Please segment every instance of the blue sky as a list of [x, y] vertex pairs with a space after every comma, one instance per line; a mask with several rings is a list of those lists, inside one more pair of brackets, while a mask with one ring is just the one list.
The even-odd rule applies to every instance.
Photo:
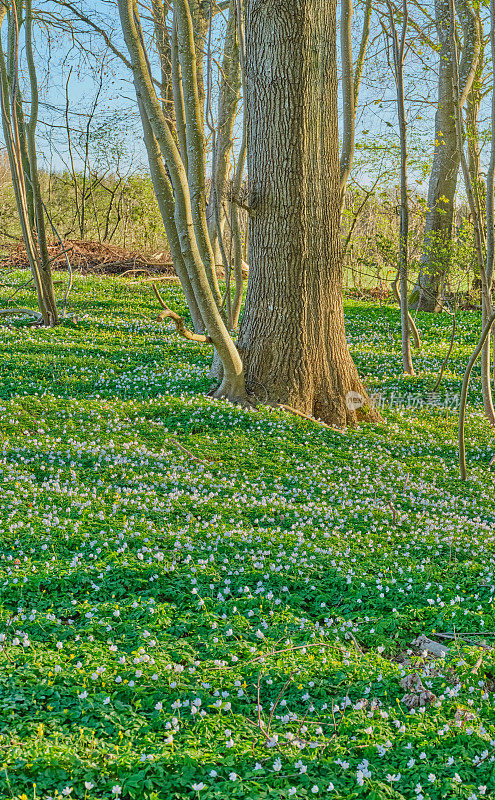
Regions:
[[[69, 151], [65, 126], [66, 86], [69, 77], [69, 122], [72, 134], [72, 149], [76, 168], [81, 165], [81, 146], [88, 117], [97, 94], [101, 70], [103, 75], [103, 87], [99, 94], [97, 110], [91, 129], [91, 158], [99, 168], [105, 168], [120, 159], [121, 168], [146, 169], [146, 160], [131, 78], [128, 70], [117, 57], [110, 52], [98, 34], [89, 32], [81, 22], [76, 25], [76, 35], [84, 48], [84, 53], [74, 44], [67, 32], [51, 31], [48, 41], [46, 28], [39, 28], [36, 38], [41, 100], [38, 142], [42, 164], [62, 170], [69, 162]], [[370, 175], [363, 166], [359, 177], [364, 184], [373, 179], [372, 173], [381, 158], [380, 147], [385, 155], [397, 140], [394, 82], [385, 61], [382, 42], [372, 42], [363, 79], [358, 120], [358, 142], [365, 148], [371, 145], [375, 166], [370, 165]], [[419, 187], [420, 171], [415, 164], [415, 158], [427, 159], [433, 144], [436, 55], [427, 53], [425, 47], [419, 57], [411, 50], [406, 65], [406, 83], [410, 123], [411, 185]], [[94, 21], [112, 34], [112, 41], [125, 53], [116, 0], [74, 0]], [[46, 0], [41, 4], [42, 13], [62, 10], [53, 0]], [[360, 11], [357, 3], [355, 26], [358, 35], [360, 26]], [[434, 69], [426, 70], [423, 62]]]

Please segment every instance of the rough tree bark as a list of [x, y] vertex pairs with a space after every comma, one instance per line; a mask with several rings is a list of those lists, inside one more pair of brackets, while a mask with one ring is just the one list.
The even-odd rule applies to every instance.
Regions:
[[336, 1], [330, 0], [246, 0], [246, 109], [248, 121], [248, 175], [250, 194], [250, 272], [246, 302], [238, 344], [243, 360], [248, 388], [261, 398], [275, 404], [286, 404], [337, 426], [355, 423], [359, 418], [380, 419], [375, 409], [369, 407], [364, 388], [351, 357], [345, 337], [342, 291], [342, 265], [339, 224], [340, 210], [339, 147], [337, 120]]
[[[460, 155], [457, 139], [452, 87], [453, 81], [453, 57], [451, 45], [449, 15], [449, 0], [435, 0], [435, 14], [439, 43], [439, 69], [437, 109], [435, 119], [435, 150], [429, 184], [422, 256], [418, 281], [412, 293], [413, 305], [419, 310], [431, 312], [440, 309], [442, 284], [449, 265], [455, 197], [460, 161]], [[469, 0], [457, 1], [457, 6], [464, 34], [461, 61], [459, 67], [459, 79], [460, 101], [463, 106], [470, 91], [476, 71], [481, 43], [480, 32], [475, 13], [469, 4]]]

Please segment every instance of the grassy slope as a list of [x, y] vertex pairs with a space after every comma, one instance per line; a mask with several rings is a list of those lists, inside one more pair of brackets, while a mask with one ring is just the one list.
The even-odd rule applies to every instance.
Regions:
[[[228, 798], [345, 797], [406, 798], [495, 797], [494, 653], [478, 646], [495, 628], [493, 603], [495, 492], [489, 465], [495, 443], [480, 413], [478, 376], [473, 380], [468, 435], [470, 482], [460, 484], [456, 460], [456, 413], [441, 408], [387, 410], [385, 424], [341, 434], [277, 410], [245, 411], [205, 398], [209, 349], [177, 340], [170, 327], [155, 324], [152, 293], [116, 280], [90, 278], [78, 280], [70, 302], [80, 321], [52, 330], [3, 330], [1, 346], [0, 419], [0, 637], [0, 797], [49, 798], [61, 793], [74, 798]], [[447, 315], [419, 319], [426, 346], [415, 360], [419, 378], [401, 378], [397, 309], [347, 304], [348, 332], [353, 354], [371, 389], [427, 396], [448, 344], [450, 328]], [[415, 635], [454, 631], [477, 634], [467, 647], [460, 639], [442, 664], [406, 652]], [[476, 314], [459, 318], [459, 335], [440, 395], [456, 392], [480, 322]], [[401, 677], [419, 672], [438, 700], [411, 714], [402, 701]], [[194, 461], [175, 446], [172, 436], [204, 462]], [[168, 289], [170, 303], [180, 309], [178, 289]], [[484, 658], [475, 675], [471, 671], [481, 652]]]

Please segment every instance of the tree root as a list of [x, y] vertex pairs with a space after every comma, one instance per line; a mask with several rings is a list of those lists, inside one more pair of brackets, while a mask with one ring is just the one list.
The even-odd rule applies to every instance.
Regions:
[[17, 308], [13, 308], [11, 309], [0, 309], [0, 317], [21, 316], [28, 316], [34, 318], [30, 325], [43, 325], [43, 316], [39, 311], [35, 311], [31, 309]]
[[175, 324], [178, 333], [183, 337], [189, 340], [204, 343], [212, 343], [212, 339], [208, 336], [194, 333], [186, 328], [183, 318], [175, 312], [168, 308], [160, 294], [157, 287], [153, 282], [153, 288], [160, 304], [164, 310], [157, 316], [157, 320], [161, 321], [166, 318], [170, 318]]
[[255, 398], [251, 399], [246, 393], [238, 390], [225, 376], [220, 385], [215, 389], [210, 390], [207, 396], [217, 399], [226, 399], [233, 404], [253, 411], [257, 410]]
[[283, 409], [293, 414], [309, 420], [323, 427], [337, 431], [341, 433], [344, 432], [340, 429], [335, 427], [328, 424], [321, 420], [319, 420], [312, 416], [306, 413], [296, 409], [288, 405], [284, 404], [280, 404], [274, 407]]

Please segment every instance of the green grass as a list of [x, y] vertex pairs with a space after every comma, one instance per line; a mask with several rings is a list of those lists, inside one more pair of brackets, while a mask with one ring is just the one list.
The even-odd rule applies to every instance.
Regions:
[[[155, 323], [156, 307], [149, 285], [127, 284], [121, 279], [78, 278], [69, 305], [78, 322], [65, 321], [58, 329], [2, 329], [0, 407], [0, 797], [168, 800], [172, 798], [431, 798], [495, 798], [495, 625], [494, 470], [495, 440], [481, 412], [479, 369], [472, 379], [467, 434], [469, 481], [464, 484], [458, 478], [456, 432], [455, 398], [481, 323], [477, 314], [458, 314], [458, 337], [437, 398], [429, 396], [450, 338], [449, 316], [417, 316], [425, 347], [415, 358], [417, 378], [401, 376], [398, 309], [347, 302], [346, 315], [350, 348], [369, 389], [395, 399], [395, 408], [384, 407], [384, 424], [340, 433], [274, 409], [249, 412], [205, 397], [210, 348], [177, 339], [170, 326]], [[445, 660], [425, 657], [410, 642], [422, 632], [435, 639], [438, 632], [458, 633]], [[413, 713], [405, 705], [401, 679], [417, 674], [436, 698]], [[163, 290], [170, 306], [185, 310], [177, 286]], [[19, 297], [20, 306], [32, 302], [32, 295]], [[179, 450], [176, 439], [200, 461]], [[431, 404], [414, 408], [419, 398]]]

